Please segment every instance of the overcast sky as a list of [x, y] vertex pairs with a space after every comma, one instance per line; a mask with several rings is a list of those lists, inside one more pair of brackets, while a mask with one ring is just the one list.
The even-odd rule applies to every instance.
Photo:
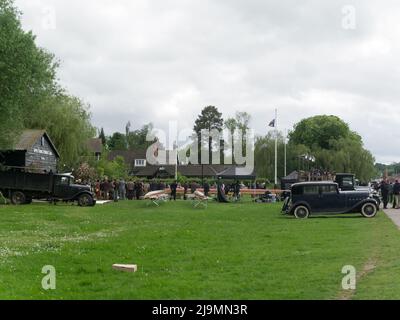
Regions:
[[105, 128], [106, 133], [123, 130], [130, 119], [134, 128], [149, 122], [162, 129], [169, 120], [178, 120], [180, 128], [190, 128], [203, 106], [216, 105], [226, 118], [234, 115], [235, 111], [248, 111], [252, 117], [252, 126], [258, 134], [264, 134], [270, 129], [267, 125], [274, 118], [274, 109], [278, 108], [280, 129], [289, 129], [302, 118], [319, 114], [333, 114], [342, 118], [361, 134], [366, 145], [380, 162], [400, 161], [400, 92], [399, 88], [400, 26], [400, 1], [383, 1], [259, 0], [30, 0], [17, 0], [16, 4], [23, 12], [23, 26], [37, 35], [37, 43], [55, 54], [61, 61], [59, 76], [61, 82], [72, 94], [80, 97], [91, 105], [94, 125]]

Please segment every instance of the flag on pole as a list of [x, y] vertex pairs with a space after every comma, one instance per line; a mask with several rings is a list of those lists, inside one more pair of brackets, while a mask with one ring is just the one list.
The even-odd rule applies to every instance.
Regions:
[[276, 123], [276, 119], [272, 120], [269, 124], [269, 127], [274, 127], [275, 129]]

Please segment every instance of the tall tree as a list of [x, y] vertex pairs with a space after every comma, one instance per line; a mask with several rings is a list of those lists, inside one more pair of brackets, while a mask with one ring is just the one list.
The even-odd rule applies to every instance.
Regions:
[[148, 134], [153, 130], [153, 125], [150, 123], [145, 125], [141, 128], [133, 131], [129, 131], [128, 135], [127, 136], [128, 149], [131, 150], [145, 150], [151, 145], [155, 142], [155, 140], [151, 141], [147, 141]]
[[23, 119], [25, 110], [35, 114], [37, 108], [46, 97], [53, 94], [59, 90], [56, 80], [56, 69], [58, 64], [53, 55], [38, 47], [35, 43], [35, 36], [30, 32], [26, 32], [22, 29], [20, 19], [20, 13], [14, 6], [13, 1], [9, 0], [0, 0], [0, 148], [4, 148], [11, 147], [16, 137], [23, 128]]
[[365, 149], [361, 137], [356, 133], [351, 131], [347, 123], [335, 116], [317, 116], [302, 120], [295, 126], [293, 131], [289, 134], [289, 150], [295, 146], [297, 147], [302, 146], [310, 152], [316, 159], [315, 167], [333, 172], [347, 172], [354, 173], [361, 180], [365, 182], [376, 176], [376, 171], [374, 167], [375, 160], [371, 153]]
[[[201, 130], [206, 129], [210, 131], [215, 129], [221, 132], [223, 128], [224, 121], [223, 120], [222, 115], [215, 106], [208, 106], [203, 109], [198, 117], [195, 122], [194, 129], [199, 141], [199, 151], [201, 151]], [[208, 140], [209, 159], [211, 164], [212, 158], [213, 149], [212, 142], [212, 136]], [[221, 146], [221, 141], [215, 142], [219, 153]], [[201, 160], [201, 153], [199, 152], [199, 163]]]
[[294, 130], [289, 135], [290, 141], [295, 144], [302, 144], [310, 148], [314, 148], [331, 149], [334, 142], [341, 138], [347, 138], [351, 133], [348, 125], [339, 118], [331, 115], [321, 115], [302, 120], [294, 126]]
[[122, 133], [118, 132], [116, 132], [108, 139], [107, 143], [109, 150], [127, 150], [127, 142], [126, 135]]
[[101, 139], [103, 147], [104, 146], [106, 146], [106, 142], [107, 142], [105, 133], [103, 128], [101, 128], [99, 136], [100, 140]]

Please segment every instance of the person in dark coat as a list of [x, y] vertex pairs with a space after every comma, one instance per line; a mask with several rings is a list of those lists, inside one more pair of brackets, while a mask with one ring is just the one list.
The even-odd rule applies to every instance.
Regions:
[[224, 190], [225, 194], [228, 195], [231, 189], [231, 188], [230, 184], [226, 184]]
[[387, 207], [389, 200], [389, 185], [386, 180], [383, 180], [380, 185], [380, 189], [382, 197], [384, 208], [385, 209], [387, 209]]
[[140, 198], [142, 195], [143, 184], [139, 181], [137, 183], [136, 181], [135, 188], [135, 194], [136, 200], [140, 200]]
[[400, 184], [399, 180], [396, 180], [394, 185], [393, 186], [393, 197], [394, 195], [393, 208], [395, 209], [399, 209], [400, 205]]
[[174, 181], [170, 186], [171, 191], [171, 195], [170, 200], [172, 200], [172, 198], [175, 202], [176, 201], [177, 189], [178, 186], [177, 181]]
[[229, 202], [226, 196], [225, 192], [225, 188], [223, 183], [222, 182], [221, 178], [219, 178], [217, 186], [217, 192], [218, 190], [217, 196], [218, 202], [223, 203], [229, 203]]
[[135, 183], [134, 185], [133, 181], [129, 181], [127, 184], [127, 196], [128, 200], [133, 200], [134, 196], [135, 196], [134, 191], [135, 193], [134, 187], [135, 189]]
[[206, 181], [204, 184], [204, 193], [206, 197], [208, 197], [210, 190], [210, 186], [208, 182]]
[[188, 200], [187, 199], [186, 195], [189, 187], [187, 182], [185, 182], [183, 186], [184, 190], [184, 200]]
[[118, 193], [119, 185], [118, 181], [114, 179], [112, 183], [112, 198], [114, 202], [118, 202], [119, 197]]
[[239, 181], [236, 181], [233, 188], [234, 190], [234, 198], [238, 200], [240, 196], [240, 192], [241, 186]]
[[194, 181], [192, 182], [190, 188], [191, 186], [191, 192], [192, 194], [196, 191], [197, 187], [196, 181], [195, 183]]
[[165, 190], [166, 188], [166, 187], [165, 183], [161, 181], [159, 185], [159, 190]]

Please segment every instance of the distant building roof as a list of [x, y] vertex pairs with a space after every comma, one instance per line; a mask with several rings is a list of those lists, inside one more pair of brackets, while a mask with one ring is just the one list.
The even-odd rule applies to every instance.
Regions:
[[124, 158], [126, 164], [133, 164], [135, 159], [146, 159], [146, 150], [137, 150], [133, 151], [127, 150], [129, 151], [121, 150], [114, 150], [116, 151], [111, 151], [108, 155], [108, 160], [111, 161], [115, 159], [115, 158], [119, 156]]
[[[241, 179], [252, 179], [256, 177], [254, 171], [250, 173], [246, 171], [244, 167], [233, 165], [224, 165], [220, 164], [214, 165], [191, 165], [193, 164], [184, 165], [180, 164], [178, 167], [178, 172], [182, 175], [188, 177], [216, 177], [220, 176], [227, 179], [232, 179], [236, 178]], [[172, 178], [175, 174], [176, 167], [172, 164], [166, 164], [152, 165], [148, 163], [143, 167], [135, 167], [135, 160], [146, 160], [146, 150], [135, 150], [133, 151], [111, 151], [108, 156], [108, 160], [113, 160], [119, 156], [124, 158], [126, 164], [131, 167], [131, 174], [132, 174], [138, 177], [149, 177], [154, 176], [162, 171], [165, 174], [169, 174]], [[174, 160], [169, 157], [174, 155], [169, 151], [167, 149], [167, 160], [172, 161]]]
[[93, 153], [102, 153], [103, 149], [102, 139], [100, 138], [92, 138], [87, 141], [87, 148]]
[[256, 173], [255, 175], [254, 169], [249, 171], [246, 167], [231, 165], [224, 170], [218, 173], [217, 176], [227, 179], [244, 179], [248, 180], [255, 179], [256, 177]]
[[45, 130], [29, 129], [23, 131], [14, 147], [14, 150], [18, 150], [25, 151], [31, 149], [36, 142], [44, 135], [47, 139], [50, 145], [53, 149], [58, 157], [60, 157], [58, 150], [56, 148], [48, 135]]

